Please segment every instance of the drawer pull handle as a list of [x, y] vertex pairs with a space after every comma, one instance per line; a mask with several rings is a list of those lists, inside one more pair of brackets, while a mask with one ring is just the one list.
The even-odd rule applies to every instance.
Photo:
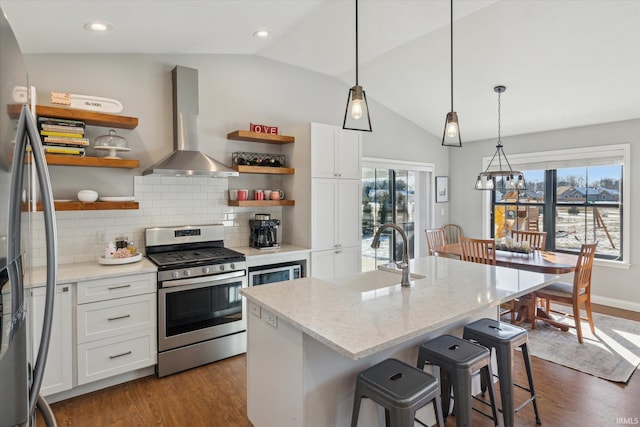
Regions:
[[131, 287], [131, 284], [128, 284], [124, 285], [108, 287], [109, 290], [112, 290], [126, 288]]
[[127, 315], [124, 315], [113, 317], [108, 318], [108, 321], [112, 321], [116, 320], [123, 319], [131, 317], [131, 315], [129, 314], [125, 314]]
[[109, 356], [110, 359], [113, 359], [128, 355], [132, 354], [132, 351], [128, 351], [120, 354], [114, 355]]

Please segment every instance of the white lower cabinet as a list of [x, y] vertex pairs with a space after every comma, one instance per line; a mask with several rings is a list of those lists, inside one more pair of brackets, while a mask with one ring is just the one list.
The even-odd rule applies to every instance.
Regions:
[[77, 380], [80, 385], [156, 364], [157, 354], [156, 322], [157, 298], [155, 272], [146, 274], [132, 275], [78, 282], [77, 287], [76, 325], [77, 349]]
[[156, 363], [155, 336], [146, 331], [90, 342], [78, 345], [78, 385], [84, 384], [155, 364]]
[[311, 276], [321, 279], [329, 279], [337, 277], [361, 272], [361, 247], [357, 246], [321, 251], [315, 251], [311, 252]]
[[[73, 332], [72, 323], [72, 285], [66, 284], [56, 286], [56, 291], [54, 302], [53, 320], [48, 354], [40, 394], [44, 396], [71, 389], [73, 385], [73, 361], [72, 336]], [[46, 298], [46, 287], [31, 288], [31, 308], [30, 323], [32, 327], [33, 344], [32, 351], [32, 361], [35, 362], [39, 348], [44, 318], [44, 310]]]

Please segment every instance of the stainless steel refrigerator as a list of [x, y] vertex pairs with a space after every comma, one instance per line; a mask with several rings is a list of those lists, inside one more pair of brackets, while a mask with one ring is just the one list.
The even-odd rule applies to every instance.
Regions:
[[[49, 344], [53, 311], [57, 266], [55, 213], [47, 166], [34, 118], [28, 106], [31, 100], [27, 72], [18, 44], [1, 8], [0, 9], [0, 357], [0, 427], [11, 426], [33, 426], [36, 407], [40, 410], [47, 425], [55, 425], [55, 420], [46, 402], [39, 396]], [[46, 296], [44, 322], [38, 353], [34, 361], [30, 356], [33, 339], [28, 322], [30, 306], [25, 273], [32, 267], [29, 250], [32, 237], [30, 231], [35, 221], [44, 221], [47, 251]], [[40, 198], [43, 214], [34, 213], [36, 196]]]

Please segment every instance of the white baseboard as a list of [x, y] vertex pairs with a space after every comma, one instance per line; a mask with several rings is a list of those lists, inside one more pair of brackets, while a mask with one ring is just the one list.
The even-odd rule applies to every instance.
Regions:
[[598, 304], [617, 308], [627, 310], [633, 311], [640, 312], [640, 303], [622, 300], [611, 298], [592, 295], [591, 299], [593, 304]]

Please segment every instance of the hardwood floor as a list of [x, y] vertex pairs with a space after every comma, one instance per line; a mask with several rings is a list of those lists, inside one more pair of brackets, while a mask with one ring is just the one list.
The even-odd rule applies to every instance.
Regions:
[[[57, 403], [52, 405], [59, 426], [91, 427], [108, 426], [171, 426], [244, 427], [252, 425], [246, 416], [246, 357], [241, 355], [164, 378], [148, 377]], [[636, 371], [627, 385], [613, 383], [534, 357], [532, 362], [539, 409], [543, 424], [550, 427], [593, 426], [616, 426], [616, 418], [639, 419], [640, 374]], [[599, 306], [594, 306], [594, 311], [640, 321], [640, 313]], [[517, 426], [536, 426], [532, 406], [528, 404], [516, 417]], [[522, 384], [526, 383], [521, 358], [515, 357], [515, 369], [517, 381]], [[474, 426], [493, 426], [492, 421], [474, 413]], [[455, 417], [447, 417], [446, 426], [455, 426]], [[517, 391], [516, 402], [524, 400], [525, 392]]]

